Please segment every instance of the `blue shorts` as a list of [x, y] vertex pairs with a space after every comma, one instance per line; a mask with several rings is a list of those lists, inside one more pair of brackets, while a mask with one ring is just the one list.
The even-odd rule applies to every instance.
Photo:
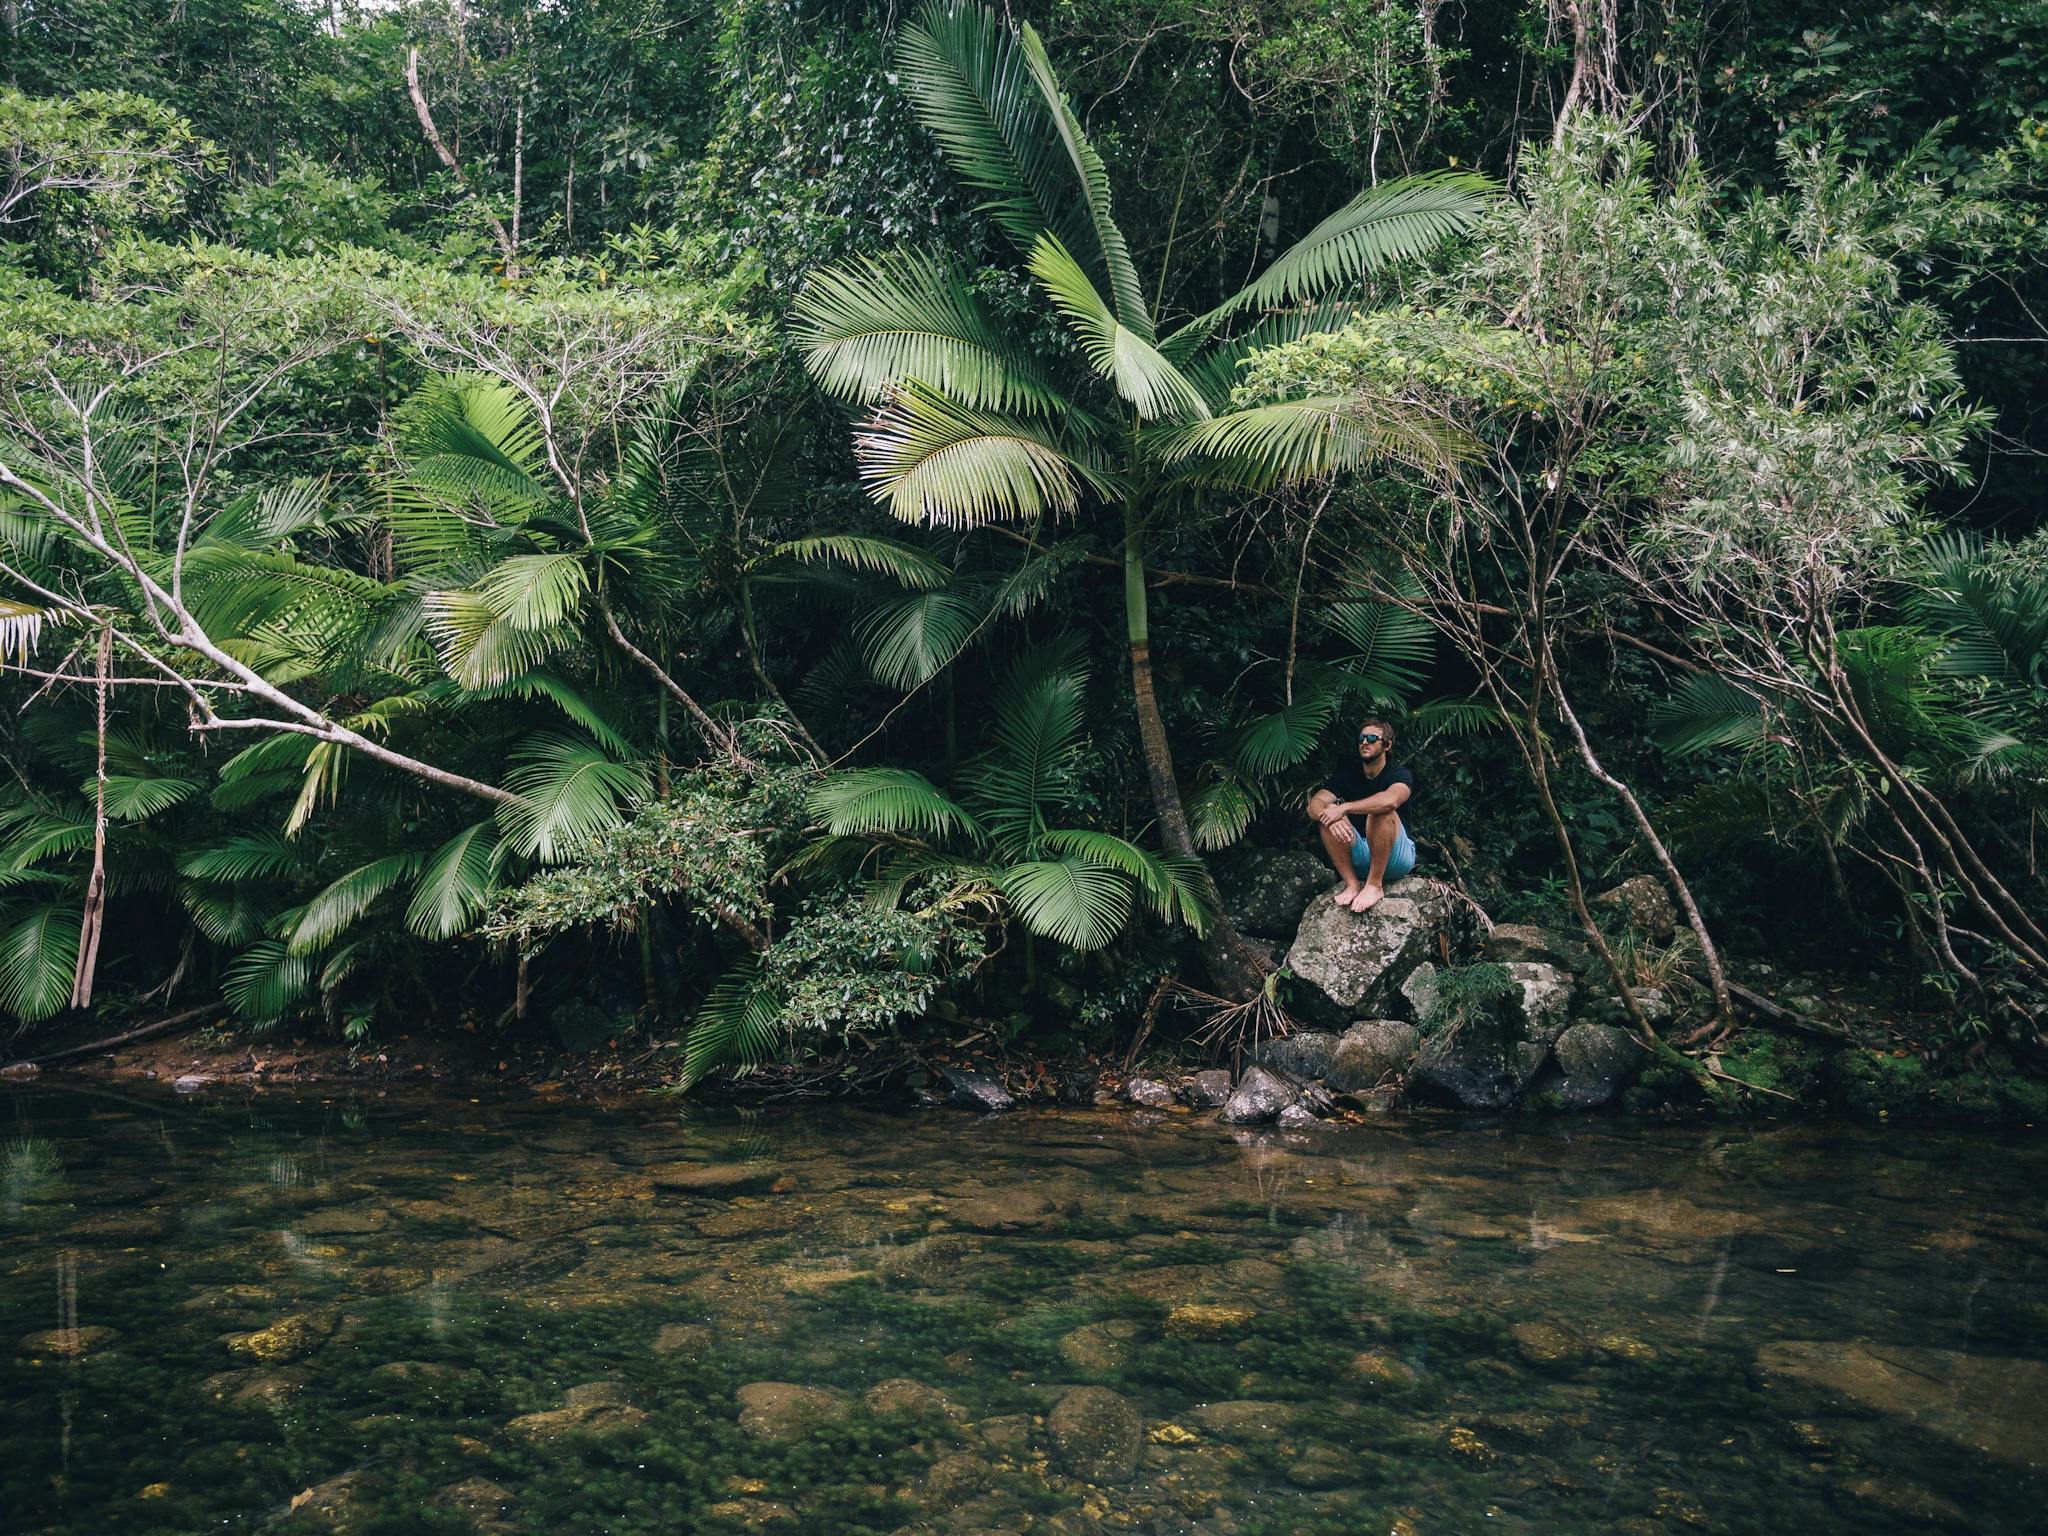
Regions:
[[[1404, 877], [1414, 870], [1417, 859], [1417, 849], [1403, 821], [1389, 856], [1384, 875], [1385, 880], [1390, 882]], [[1369, 841], [1362, 832], [1351, 845], [1352, 868], [1362, 881], [1369, 876], [1372, 856]]]

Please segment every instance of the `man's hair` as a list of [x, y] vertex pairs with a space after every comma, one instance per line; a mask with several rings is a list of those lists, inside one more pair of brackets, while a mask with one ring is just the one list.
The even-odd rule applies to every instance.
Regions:
[[1368, 717], [1359, 723], [1360, 731], [1376, 727], [1383, 732], [1385, 745], [1391, 749], [1397, 734], [1393, 725], [1387, 720], [1377, 717]]

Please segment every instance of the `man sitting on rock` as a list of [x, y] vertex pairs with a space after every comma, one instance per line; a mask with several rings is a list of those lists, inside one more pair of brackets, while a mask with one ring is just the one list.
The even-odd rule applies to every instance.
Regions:
[[1369, 717], [1359, 730], [1357, 760], [1340, 763], [1310, 797], [1306, 812], [1318, 824], [1323, 848], [1344, 882], [1331, 899], [1361, 914], [1383, 899], [1385, 881], [1403, 878], [1414, 869], [1417, 854], [1406, 818], [1414, 794], [1414, 778], [1407, 766], [1391, 761], [1394, 732], [1389, 722]]

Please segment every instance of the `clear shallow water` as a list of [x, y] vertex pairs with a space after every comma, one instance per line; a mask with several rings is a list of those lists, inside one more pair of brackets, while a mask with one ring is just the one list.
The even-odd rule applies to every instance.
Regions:
[[2039, 1531], [2048, 1469], [2048, 1145], [1984, 1133], [1554, 1122], [1532, 1130], [1431, 1122], [1297, 1136], [1232, 1134], [1204, 1118], [1030, 1112], [993, 1120], [808, 1109], [773, 1115], [388, 1099], [163, 1101], [31, 1088], [0, 1097], [0, 1532], [592, 1532], [1532, 1532]]

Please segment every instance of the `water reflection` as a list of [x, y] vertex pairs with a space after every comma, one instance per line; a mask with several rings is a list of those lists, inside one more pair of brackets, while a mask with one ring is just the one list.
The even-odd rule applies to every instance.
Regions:
[[114, 1104], [41, 1089], [0, 1096], [0, 1436], [0, 1530], [30, 1532], [252, 1530], [567, 1532], [1318, 1532], [1926, 1530], [2033, 1531], [2048, 1484], [2048, 1256], [2041, 1149], [1985, 1134], [1577, 1123], [1525, 1128], [1422, 1122], [1288, 1137], [1232, 1132], [1199, 1117], [1033, 1113], [996, 1120], [812, 1110], [784, 1116], [415, 1101]]

